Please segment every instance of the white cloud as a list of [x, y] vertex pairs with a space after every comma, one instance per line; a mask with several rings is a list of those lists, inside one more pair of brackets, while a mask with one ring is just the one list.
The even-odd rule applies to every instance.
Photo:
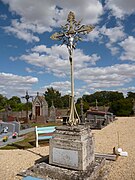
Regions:
[[135, 13], [135, 1], [133, 0], [123, 1], [125, 0], [106, 0], [106, 7], [112, 11], [113, 16], [115, 16], [117, 18], [124, 18], [125, 15], [132, 15], [130, 14]]
[[93, 43], [97, 38], [99, 42], [99, 39], [100, 41], [101, 36], [98, 25], [97, 27], [96, 27], [87, 35], [87, 39], [84, 40], [88, 41], [92, 41]]
[[123, 60], [128, 60], [135, 61], [135, 49], [134, 51], [135, 43], [135, 37], [131, 36], [129, 36], [129, 37], [120, 43], [119, 44], [122, 48], [123, 46], [124, 52], [121, 56], [120, 59]]
[[32, 42], [33, 41], [38, 42], [39, 40], [39, 38], [33, 35], [32, 30], [32, 29], [34, 25], [27, 24], [23, 25], [25, 24], [19, 22], [16, 20], [12, 20], [12, 24], [13, 25], [4, 27], [5, 31], [5, 32], [10, 33], [11, 33], [17, 37], [18, 39], [22, 39], [28, 42]]
[[[76, 78], [75, 85], [75, 91], [76, 99], [84, 94], [88, 94], [93, 93], [97, 91], [108, 90], [115, 91], [119, 91], [124, 93], [125, 95], [128, 91], [132, 91], [132, 93], [135, 89], [135, 87], [129, 87], [129, 88], [124, 85], [128, 85], [126, 84], [131, 83], [135, 76], [135, 63], [134, 65], [124, 64], [117, 64], [113, 66], [103, 67], [85, 68], [76, 72], [75, 73], [75, 80]], [[63, 81], [61, 82], [53, 82], [50, 84], [43, 87], [42, 90], [43, 92], [46, 88], [51, 87], [52, 87], [57, 90], [60, 91], [62, 95], [71, 93], [71, 83], [68, 81]], [[80, 81], [85, 83], [86, 84], [78, 88], [77, 85]], [[79, 80], [79, 82], [76, 81]], [[116, 87], [115, 88], [115, 89], [112, 88]]]
[[5, 20], [7, 19], [7, 15], [5, 14], [0, 14], [0, 19]]
[[[75, 79], [80, 80], [86, 84], [86, 86], [84, 90], [81, 86], [80, 91], [76, 89], [77, 94], [85, 92], [89, 89], [93, 90], [94, 89], [104, 89], [121, 86], [122, 87], [133, 80], [135, 75], [135, 65], [125, 64], [118, 64], [110, 66], [104, 67], [89, 67], [96, 63], [100, 58], [101, 57], [96, 54], [92, 54], [91, 56], [87, 55], [84, 54], [82, 50], [78, 49], [76, 49], [74, 53], [75, 75]], [[42, 45], [40, 46], [36, 46], [32, 49], [32, 53], [27, 55], [23, 55], [19, 58], [23, 60], [24, 60], [28, 63], [41, 67], [45, 67], [48, 72], [50, 73], [52, 72], [55, 76], [68, 77], [69, 79], [70, 73], [70, 67], [68, 57], [67, 49], [65, 45], [61, 47], [56, 45], [51, 47], [52, 48], [46, 48], [48, 47]], [[62, 87], [61, 85], [60, 88]]]
[[[123, 93], [125, 97], [127, 96], [127, 92], [135, 92], [135, 87], [133, 86], [129, 87], [124, 87], [126, 88], [122, 87], [124, 88], [118, 88], [117, 91], [119, 91]], [[116, 91], [115, 89], [114, 91]]]
[[[45, 47], [47, 46], [41, 45], [40, 46], [36, 46], [30, 50], [33, 51], [28, 54], [25, 54], [20, 57], [21, 60], [23, 60], [28, 63], [39, 67], [46, 68], [44, 69], [50, 73], [52, 72], [55, 76], [61, 77], [65, 77], [70, 74], [70, 66], [68, 52], [66, 45], [60, 46], [55, 45], [50, 48]], [[88, 66], [91, 65], [95, 65], [96, 63], [100, 58], [101, 57], [96, 54], [92, 54], [91, 56], [87, 55], [84, 54], [82, 50], [78, 49], [75, 49], [74, 54], [75, 70], [75, 71], [79, 71], [78, 70]]]
[[105, 46], [109, 49], [110, 49], [112, 55], [115, 55], [119, 53], [119, 48], [115, 46], [117, 45], [114, 45], [109, 42], [105, 44], [107, 45]]
[[47, 31], [51, 31], [53, 27], [60, 27], [60, 25], [64, 25], [66, 22], [67, 16], [70, 10], [75, 12], [77, 21], [81, 19], [82, 19], [82, 23], [91, 24], [99, 23], [100, 17], [103, 13], [103, 8], [101, 3], [97, 0], [82, 0], [84, 1], [78, 0], [74, 0], [62, 1], [50, 0], [52, 1], [44, 0], [37, 0], [39, 1], [33, 0], [25, 0], [21, 1], [11, 0], [1, 0], [5, 3], [9, 4], [9, 10], [14, 13], [15, 13], [20, 16], [20, 20], [16, 19], [12, 20], [12, 22], [11, 26], [5, 27], [6, 32], [8, 32], [13, 34], [20, 39], [22, 39], [28, 42], [37, 41], [35, 42], [40, 41], [38, 37], [33, 34], [35, 33], [39, 33], [39, 34], [43, 33]]
[[[40, 92], [44, 92], [47, 88], [51, 88], [52, 87], [56, 90], [57, 90], [61, 93], [62, 97], [64, 95], [71, 95], [71, 82], [67, 81], [55, 81], [57, 82], [53, 82], [45, 86], [40, 89]], [[87, 87], [85, 86], [81, 86], [81, 88], [76, 88], [75, 86], [75, 100], [77, 100], [77, 98], [81, 97], [84, 92], [85, 92]]]
[[124, 32], [124, 27], [120, 25], [112, 28], [106, 28], [106, 26], [104, 26], [100, 29], [100, 33], [106, 37], [107, 36], [109, 41], [106, 43], [106, 47], [109, 49], [110, 49], [112, 55], [116, 55], [119, 51], [119, 46], [118, 48], [117, 43], [124, 39], [126, 36], [126, 34]]
[[76, 78], [80, 80], [85, 81], [89, 87], [97, 89], [98, 88], [105, 88], [105, 89], [113, 87], [117, 87], [122, 86], [132, 81], [135, 75], [135, 65], [123, 64], [117, 64], [113, 66], [104, 67], [86, 68], [83, 69], [75, 73]]
[[105, 35], [110, 39], [108, 40], [112, 43], [114, 43], [121, 40], [125, 37], [124, 29], [123, 26], [118, 26], [111, 28], [106, 28], [106, 26], [103, 26], [100, 30], [100, 32], [104, 35]]
[[52, 87], [56, 90], [57, 90], [63, 95], [67, 94], [71, 94], [71, 89], [70, 91], [71, 87], [71, 83], [68, 81], [59, 81], [61, 82], [56, 81], [58, 82], [53, 82], [48, 85], [41, 88], [41, 91], [45, 91], [47, 88], [51, 88]]
[[38, 81], [39, 80], [35, 77], [27, 76], [20, 76], [8, 73], [0, 73], [0, 94], [2, 94], [10, 96], [16, 95], [20, 96], [24, 94], [26, 90], [31, 89], [33, 84], [37, 83]]
[[34, 71], [30, 68], [28, 67], [25, 68], [26, 72], [31, 73]]

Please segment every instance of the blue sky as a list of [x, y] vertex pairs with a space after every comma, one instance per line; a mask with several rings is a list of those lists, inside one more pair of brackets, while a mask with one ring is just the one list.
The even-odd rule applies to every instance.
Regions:
[[0, 0], [0, 93], [8, 98], [14, 96], [24, 96], [26, 91], [28, 90], [29, 94], [35, 96], [38, 91], [42, 95], [48, 87], [52, 87], [55, 89], [60, 91], [62, 95], [66, 94], [70, 94], [70, 66], [68, 58], [68, 51], [65, 45], [61, 46], [61, 42], [51, 40], [50, 37], [54, 32], [58, 31], [60, 26], [65, 24], [67, 19], [68, 14], [71, 10], [75, 13], [77, 22], [82, 19], [82, 24], [89, 24], [95, 26], [94, 30], [84, 37], [83, 41], [78, 43], [74, 52], [75, 74], [75, 93], [76, 97], [80, 97], [84, 94], [90, 94], [99, 91], [118, 91], [123, 92], [125, 96], [130, 91], [135, 92], [135, 8], [135, 0], [130, 0], [126, 1], [120, 0], [73, 0], [75, 1], [69, 0], [50, 0], [52, 1], [44, 0]]

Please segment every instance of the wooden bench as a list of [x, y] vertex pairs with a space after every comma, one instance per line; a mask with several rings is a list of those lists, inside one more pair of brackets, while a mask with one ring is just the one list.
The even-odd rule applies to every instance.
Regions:
[[41, 127], [37, 127], [36, 125], [35, 129], [36, 137], [36, 147], [38, 147], [38, 141], [40, 140], [44, 140], [51, 139], [52, 138], [52, 134], [55, 130], [55, 128], [56, 126]]

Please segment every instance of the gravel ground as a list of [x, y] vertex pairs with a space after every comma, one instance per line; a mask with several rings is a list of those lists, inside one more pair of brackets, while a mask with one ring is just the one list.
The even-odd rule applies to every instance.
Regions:
[[[95, 138], [95, 152], [106, 153], [112, 153], [113, 149], [113, 147], [118, 147], [118, 133], [119, 135], [119, 145], [123, 150], [128, 152], [128, 157], [121, 157], [123, 156], [118, 157], [117, 161], [110, 162], [106, 164], [106, 166], [109, 170], [109, 175], [107, 179], [108, 180], [135, 180], [135, 117], [127, 117], [122, 118], [122, 117], [117, 120], [101, 130], [91, 130], [94, 134]], [[16, 175], [20, 172], [27, 169], [29, 167], [34, 165], [35, 161], [41, 158], [49, 153], [49, 146], [44, 146], [46, 147], [34, 148], [26, 150], [0, 150], [0, 180], [21, 180], [22, 178]]]
[[135, 180], [135, 117], [123, 117], [125, 118], [120, 117], [120, 118], [106, 127], [100, 131], [95, 131], [94, 129], [95, 143], [95, 151], [97, 152], [108, 153], [112, 153], [113, 146], [118, 148], [118, 133], [119, 135], [119, 147], [121, 147], [123, 151], [129, 152], [128, 153], [128, 157], [125, 157], [119, 156], [117, 160], [113, 162], [112, 162], [108, 165], [109, 167], [109, 171], [110, 171], [109, 175], [107, 179], [110, 180]]

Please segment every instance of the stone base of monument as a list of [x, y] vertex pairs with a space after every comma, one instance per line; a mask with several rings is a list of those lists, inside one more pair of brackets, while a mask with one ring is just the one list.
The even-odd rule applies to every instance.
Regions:
[[77, 126], [61, 126], [57, 127], [55, 133], [54, 131], [53, 137], [54, 138], [50, 139], [49, 150], [49, 164], [50, 164], [66, 168], [70, 169], [79, 170], [86, 170], [87, 166], [89, 166], [94, 160], [94, 138], [91, 132], [90, 127], [86, 127], [83, 125], [79, 125]]
[[[47, 159], [46, 158], [46, 162], [37, 163], [37, 164], [22, 172], [17, 175], [25, 177], [30, 176], [40, 178], [46, 180], [97, 180], [101, 179], [100, 180], [104, 179], [105, 176], [106, 178], [106, 173], [104, 169], [105, 161], [105, 159], [101, 158], [95, 158], [95, 162], [91, 163], [86, 169], [87, 170], [82, 171], [74, 170], [69, 169], [60, 167], [58, 166], [50, 165], [48, 161], [47, 163]], [[49, 157], [48, 156], [48, 160], [49, 162]]]
[[94, 151], [94, 138], [91, 132], [90, 127], [82, 125], [77, 125], [79, 126], [63, 126], [57, 127], [55, 133], [54, 131], [53, 137], [50, 141], [49, 148], [49, 157], [48, 162], [46, 161], [37, 164], [30, 168], [26, 171], [25, 170], [24, 175], [31, 175], [31, 176], [43, 178], [48, 180], [53, 179], [62, 180], [94, 180], [98, 178], [100, 174], [101, 170], [105, 163], [105, 159], [101, 158], [95, 158]]

